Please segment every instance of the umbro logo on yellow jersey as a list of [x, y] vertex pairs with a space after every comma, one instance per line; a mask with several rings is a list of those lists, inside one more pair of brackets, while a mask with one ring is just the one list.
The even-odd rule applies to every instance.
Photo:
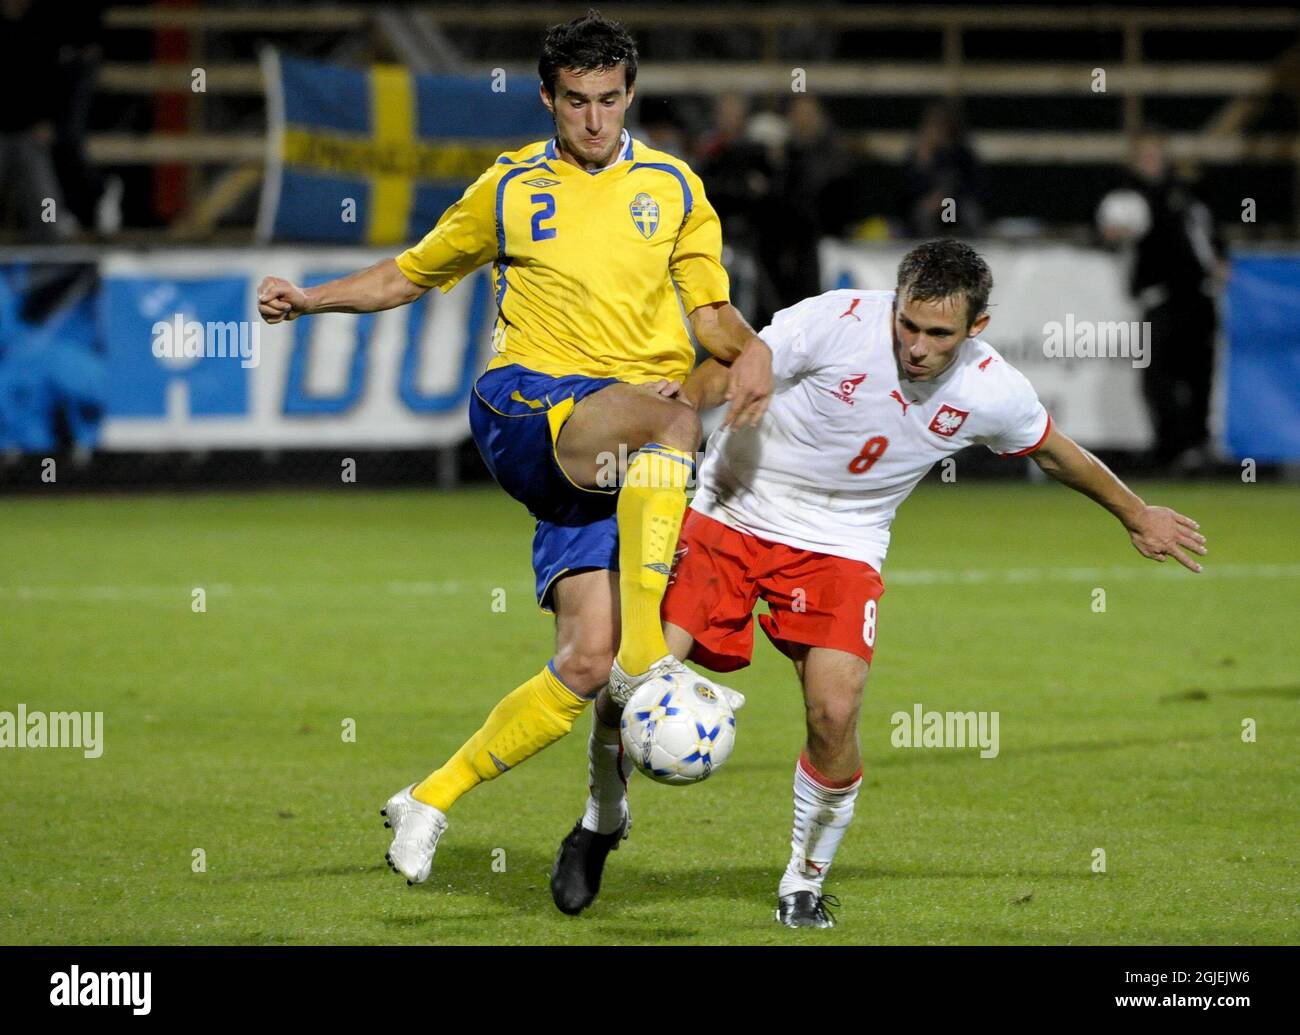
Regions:
[[524, 181], [525, 185], [531, 186], [537, 188], [548, 188], [558, 185], [561, 181], [544, 177], [539, 177], [526, 181]]

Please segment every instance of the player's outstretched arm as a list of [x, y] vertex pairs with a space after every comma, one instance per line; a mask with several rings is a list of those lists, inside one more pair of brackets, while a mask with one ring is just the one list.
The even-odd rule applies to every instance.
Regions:
[[305, 289], [281, 278], [270, 276], [263, 279], [258, 289], [258, 306], [260, 315], [269, 324], [317, 313], [364, 313], [390, 309], [414, 301], [429, 289], [412, 283], [399, 269], [395, 260], [390, 258], [351, 275]]
[[1094, 500], [1111, 512], [1123, 523], [1135, 547], [1143, 556], [1161, 562], [1171, 555], [1192, 572], [1201, 572], [1202, 566], [1183, 551], [1203, 555], [1207, 553], [1206, 538], [1197, 531], [1200, 525], [1192, 519], [1169, 508], [1148, 505], [1134, 493], [1097, 458], [1054, 427], [1043, 445], [1030, 455], [1045, 473]]
[[771, 349], [757, 335], [737, 309], [729, 303], [700, 305], [689, 313], [689, 319], [697, 340], [714, 356], [729, 364], [726, 398], [731, 404], [722, 426], [739, 428], [758, 424], [769, 403], [773, 386]]

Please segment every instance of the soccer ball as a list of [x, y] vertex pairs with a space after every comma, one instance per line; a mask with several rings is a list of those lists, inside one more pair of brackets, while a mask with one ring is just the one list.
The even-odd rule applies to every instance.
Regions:
[[654, 678], [637, 689], [624, 708], [621, 724], [621, 736], [624, 750], [641, 772], [659, 782], [674, 785], [691, 784], [705, 779], [730, 757], [735, 742], [735, 720], [732, 708], [707, 682], [691, 674], [679, 673]]

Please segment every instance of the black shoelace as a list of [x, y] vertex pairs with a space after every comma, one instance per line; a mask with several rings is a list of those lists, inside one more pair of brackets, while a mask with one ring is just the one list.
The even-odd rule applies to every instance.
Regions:
[[830, 894], [818, 896], [815, 907], [815, 911], [818, 916], [829, 920], [834, 923], [834, 915], [828, 907], [836, 909], [841, 908], [841, 904], [837, 897]]

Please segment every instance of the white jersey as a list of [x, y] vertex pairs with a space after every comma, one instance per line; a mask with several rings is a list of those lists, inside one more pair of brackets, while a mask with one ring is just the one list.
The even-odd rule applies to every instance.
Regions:
[[900, 380], [894, 352], [892, 291], [834, 290], [781, 311], [759, 335], [772, 348], [775, 385], [770, 405], [758, 428], [720, 429], [710, 439], [692, 508], [743, 532], [803, 549], [858, 560], [882, 570], [896, 508], [937, 461], [977, 442], [1006, 457], [1030, 453], [1047, 438], [1052, 423], [1029, 381], [980, 338], [965, 339], [950, 367], [932, 381]]

